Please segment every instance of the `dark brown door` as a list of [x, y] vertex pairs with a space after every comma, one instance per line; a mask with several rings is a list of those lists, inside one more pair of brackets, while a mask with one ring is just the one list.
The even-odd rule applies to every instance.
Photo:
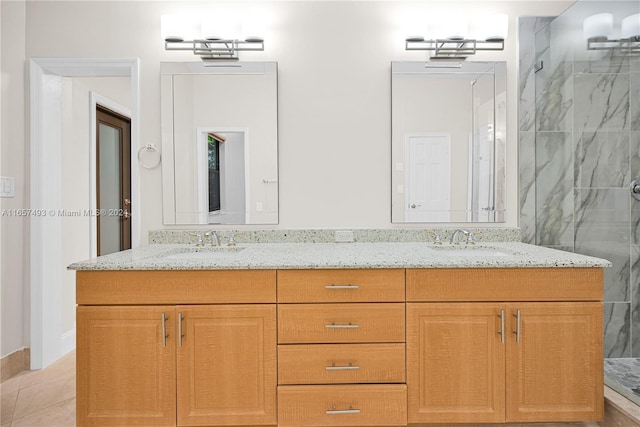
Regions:
[[98, 105], [96, 114], [97, 120], [97, 157], [96, 161], [97, 169], [97, 207], [98, 211], [97, 230], [98, 255], [103, 255], [131, 248], [131, 162], [130, 119], [103, 107]]

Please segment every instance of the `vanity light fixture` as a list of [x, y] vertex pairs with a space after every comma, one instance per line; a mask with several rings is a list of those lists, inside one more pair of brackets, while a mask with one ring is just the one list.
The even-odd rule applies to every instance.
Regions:
[[[255, 32], [243, 37], [239, 36], [239, 25], [235, 25], [227, 20], [216, 20], [210, 17], [202, 17], [182, 15], [164, 14], [161, 18], [161, 24], [162, 36], [165, 43], [165, 50], [180, 51], [191, 51], [204, 61], [229, 60], [238, 60], [240, 51], [264, 51], [264, 39]], [[252, 29], [242, 29], [246, 31]]]
[[439, 18], [429, 27], [433, 26], [432, 38], [418, 35], [405, 38], [405, 49], [431, 51], [430, 59], [448, 59], [463, 60], [479, 51], [499, 51], [504, 50], [504, 42], [507, 36], [508, 28], [508, 16], [504, 14], [495, 14], [497, 15], [478, 16], [471, 20], [459, 16], [455, 21]]
[[583, 22], [583, 33], [584, 37], [587, 41], [587, 50], [605, 50], [636, 55], [640, 55], [640, 13], [631, 15], [625, 18], [621, 21], [620, 38], [616, 39], [611, 38], [614, 32], [613, 17], [612, 13], [600, 13], [587, 17]]

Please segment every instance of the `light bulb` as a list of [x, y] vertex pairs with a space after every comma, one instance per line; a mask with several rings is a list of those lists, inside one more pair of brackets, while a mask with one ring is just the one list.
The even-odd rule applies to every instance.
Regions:
[[239, 38], [239, 25], [234, 17], [227, 13], [216, 13], [218, 14], [205, 16], [202, 19], [202, 27], [201, 38], [207, 40], [233, 40]]
[[638, 41], [640, 41], [640, 13], [631, 15], [623, 19], [621, 25], [621, 37], [624, 39], [628, 39]]
[[585, 39], [590, 40], [607, 40], [612, 35], [613, 29], [613, 15], [610, 13], [602, 13], [598, 14], [595, 14], [583, 20], [583, 34]]
[[248, 42], [264, 42], [265, 27], [264, 18], [257, 15], [258, 14], [254, 14], [250, 16], [247, 16], [243, 21], [241, 27], [241, 35], [244, 40]]
[[476, 31], [477, 32], [476, 39], [483, 40], [490, 42], [499, 42], [503, 41], [507, 38], [508, 30], [508, 15], [504, 14], [496, 14], [492, 15], [481, 16], [474, 20]]
[[468, 18], [456, 15], [442, 15], [444, 16], [439, 16], [437, 22], [433, 22], [433, 37], [439, 39], [456, 40], [465, 40], [468, 36]]
[[184, 34], [180, 34], [182, 33], [179, 23], [178, 16], [171, 14], [162, 14], [161, 17], [161, 32], [163, 40], [171, 42], [179, 42], [184, 40]]
[[200, 24], [198, 18], [192, 15], [176, 14], [163, 14], [161, 17], [161, 33], [164, 40], [170, 42], [178, 42], [186, 40], [194, 40], [199, 36], [200, 30]]

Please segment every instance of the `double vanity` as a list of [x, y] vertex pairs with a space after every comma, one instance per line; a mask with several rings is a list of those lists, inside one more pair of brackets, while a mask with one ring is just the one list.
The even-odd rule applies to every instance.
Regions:
[[583, 421], [603, 419], [603, 268], [611, 265], [605, 260], [514, 242], [483, 242], [457, 245], [416, 242], [374, 242], [366, 243], [245, 243], [219, 247], [178, 244], [155, 244], [70, 265], [77, 271], [77, 425], [284, 426], [382, 426]]

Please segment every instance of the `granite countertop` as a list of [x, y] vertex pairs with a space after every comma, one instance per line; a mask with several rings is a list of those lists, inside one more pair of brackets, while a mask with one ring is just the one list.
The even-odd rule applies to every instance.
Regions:
[[608, 267], [612, 264], [607, 260], [516, 242], [484, 242], [469, 246], [412, 242], [374, 242], [370, 243], [245, 243], [232, 247], [218, 247], [177, 244], [153, 244], [71, 264], [68, 268], [74, 270], [214, 270], [243, 269], [302, 269], [365, 268], [491, 268], [576, 267]]

